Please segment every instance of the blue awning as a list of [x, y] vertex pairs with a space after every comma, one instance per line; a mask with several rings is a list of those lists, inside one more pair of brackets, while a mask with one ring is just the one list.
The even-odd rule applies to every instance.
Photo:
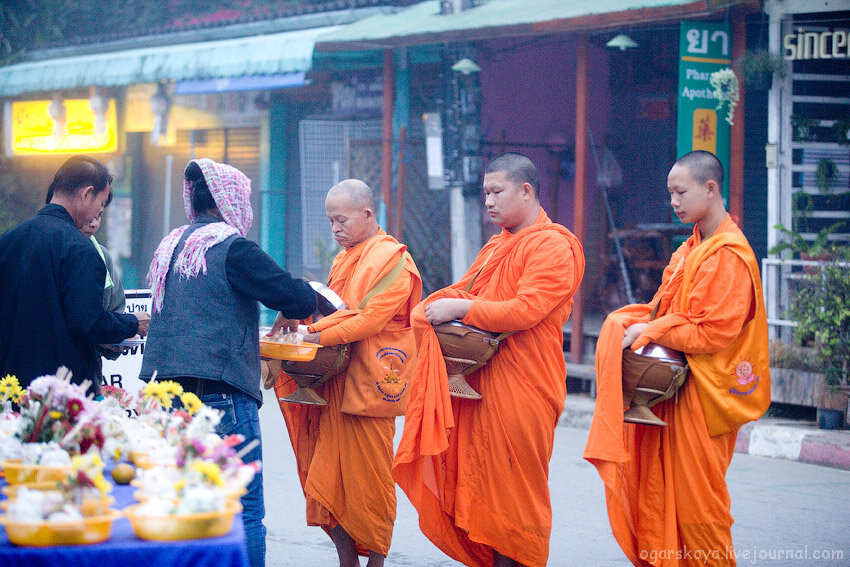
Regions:
[[306, 72], [312, 68], [313, 47], [317, 36], [338, 30], [342, 26], [325, 26], [314, 28], [221, 40], [141, 48], [20, 63], [0, 68], [0, 95], [11, 96], [23, 93], [96, 86], [121, 86], [170, 80], [220, 79], [247, 76], [274, 75]]

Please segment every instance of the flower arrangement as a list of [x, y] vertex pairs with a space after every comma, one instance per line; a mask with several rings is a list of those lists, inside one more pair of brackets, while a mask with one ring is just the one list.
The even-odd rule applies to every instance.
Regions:
[[189, 514], [224, 510], [228, 500], [241, 495], [260, 467], [260, 462], [245, 464], [240, 457], [255, 447], [256, 441], [237, 452], [235, 447], [244, 441], [243, 435], [232, 435], [221, 438], [214, 432], [221, 414], [197, 401], [201, 405], [193, 415], [179, 409], [172, 413], [164, 432], [163, 441], [176, 444], [176, 451], [172, 461], [159, 460], [159, 466], [148, 467], [141, 471], [137, 484], [140, 498], [145, 500], [138, 513], [150, 516], [159, 516], [175, 514]]
[[145, 414], [158, 408], [169, 410], [173, 407], [173, 398], [181, 396], [184, 392], [182, 387], [179, 383], [172, 381], [160, 381], [152, 380], [141, 390], [141, 395], [144, 401]]
[[87, 383], [77, 385], [70, 382], [70, 371], [61, 367], [55, 376], [46, 375], [35, 379], [19, 397], [20, 423], [17, 435], [23, 443], [57, 443], [68, 452], [85, 453], [93, 446], [98, 449], [102, 448], [105, 440], [101, 425], [98, 405], [86, 396]]
[[713, 94], [718, 100], [718, 104], [715, 110], [721, 110], [725, 104], [728, 104], [728, 109], [726, 117], [726, 121], [731, 125], [733, 125], [735, 107], [739, 100], [739, 82], [737, 77], [732, 69], [728, 67], [714, 72], [710, 76], [710, 84], [713, 90]]
[[85, 455], [77, 455], [71, 459], [71, 471], [63, 481], [57, 483], [53, 489], [42, 490], [22, 486], [10, 502], [8, 512], [10, 518], [18, 521], [37, 522], [45, 521], [54, 522], [79, 520], [84, 517], [99, 515], [105, 512], [105, 500], [107, 493], [111, 492], [112, 486], [103, 476], [104, 464], [99, 455], [95, 452]]
[[3, 405], [3, 411], [11, 411], [11, 403], [18, 403], [23, 391], [16, 376], [12, 376], [7, 374], [4, 378], [0, 379], [0, 401]]

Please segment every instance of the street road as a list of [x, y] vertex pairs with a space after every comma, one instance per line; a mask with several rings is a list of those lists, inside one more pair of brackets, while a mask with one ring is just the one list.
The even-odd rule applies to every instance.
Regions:
[[[732, 498], [732, 512], [736, 521], [732, 530], [739, 565], [794, 566], [850, 566], [850, 471], [736, 453], [727, 476]], [[549, 566], [629, 566], [611, 534], [605, 507], [602, 484], [594, 467], [580, 457], [588, 434], [586, 430], [561, 426], [556, 433], [550, 477], [553, 511], [553, 528], [550, 549]], [[265, 391], [265, 405], [260, 412], [263, 439], [267, 538], [267, 566], [272, 567], [290, 567], [337, 566], [338, 562], [334, 546], [322, 529], [305, 525], [304, 500], [285, 426], [272, 391]], [[419, 532], [417, 515], [402, 491], [398, 489], [398, 512], [387, 566], [447, 567], [459, 565], [441, 552]], [[397, 444], [404, 420], [397, 419]]]

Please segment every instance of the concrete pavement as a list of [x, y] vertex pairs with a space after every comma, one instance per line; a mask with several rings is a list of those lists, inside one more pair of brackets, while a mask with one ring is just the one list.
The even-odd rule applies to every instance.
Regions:
[[[833, 566], [850, 565], [850, 530], [847, 523], [847, 511], [850, 507], [850, 472], [841, 469], [810, 465], [799, 461], [758, 457], [751, 454], [735, 455], [727, 476], [735, 521], [732, 530], [739, 566], [764, 564], [773, 567]], [[556, 432], [553, 456], [550, 465], [550, 486], [553, 514], [549, 567], [590, 566], [628, 567], [628, 562], [611, 535], [605, 505], [603, 486], [595, 468], [581, 458], [586, 439], [593, 402], [587, 398], [568, 396], [568, 410]], [[328, 536], [319, 528], [306, 526], [304, 502], [287, 433], [273, 393], [265, 391], [265, 404], [260, 412], [264, 451], [264, 480], [268, 535], [267, 567], [334, 567], [338, 564], [335, 550]], [[416, 513], [401, 490], [397, 490], [398, 506], [392, 546], [386, 563], [388, 567], [453, 567], [459, 565], [447, 557], [421, 534]], [[400, 438], [403, 419], [398, 419], [396, 441]]]
[[[779, 458], [811, 464], [827, 466], [850, 470], [850, 430], [822, 430], [813, 422], [765, 417], [757, 421], [749, 423], [742, 427], [736, 445], [736, 452], [765, 457]], [[594, 406], [594, 400], [584, 395], [568, 395], [566, 405], [560, 424], [567, 426], [587, 429], [590, 425]]]

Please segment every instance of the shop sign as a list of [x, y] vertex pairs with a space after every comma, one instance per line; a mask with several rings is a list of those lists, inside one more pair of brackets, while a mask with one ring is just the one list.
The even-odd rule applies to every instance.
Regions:
[[817, 32], [807, 32], [803, 28], [799, 28], [797, 33], [790, 33], [785, 35], [783, 40], [784, 58], [788, 60], [833, 59], [850, 59], [850, 30], [841, 30]]
[[381, 114], [383, 105], [383, 82], [380, 73], [364, 72], [350, 75], [345, 81], [334, 81], [331, 85], [332, 112], [337, 115], [356, 116], [375, 116]]
[[[727, 173], [729, 165], [730, 126], [725, 119], [725, 113], [718, 119], [718, 101], [710, 84], [712, 72], [731, 67], [731, 31], [727, 25], [721, 23], [682, 21], [680, 29], [677, 132], [677, 157], [692, 151], [705, 150], [715, 154], [721, 162]], [[724, 200], [728, 199], [728, 175], [725, 175], [723, 187]]]
[[[59, 153], [100, 153], [117, 151], [117, 127], [115, 101], [111, 98], [102, 116], [98, 116], [92, 111], [90, 99], [70, 99], [62, 101], [14, 101], [5, 105], [6, 144], [7, 154], [11, 156], [36, 155]], [[54, 104], [53, 117], [49, 109]], [[53, 118], [63, 114], [65, 118]]]

